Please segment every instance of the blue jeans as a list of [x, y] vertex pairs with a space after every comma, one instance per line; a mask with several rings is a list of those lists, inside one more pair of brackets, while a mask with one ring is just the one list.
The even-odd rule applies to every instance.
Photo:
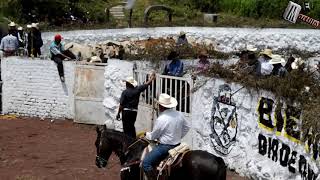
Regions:
[[145, 159], [143, 161], [142, 165], [143, 169], [145, 172], [150, 171], [152, 171], [154, 166], [156, 166], [163, 160], [168, 156], [168, 151], [173, 148], [177, 146], [175, 145], [168, 145], [160, 144], [156, 146], [155, 146], [151, 152], [150, 153], [146, 155]]

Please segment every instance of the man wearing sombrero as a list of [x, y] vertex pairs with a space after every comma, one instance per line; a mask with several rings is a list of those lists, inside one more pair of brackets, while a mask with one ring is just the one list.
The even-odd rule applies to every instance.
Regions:
[[8, 35], [7, 35], [1, 39], [0, 48], [0, 49], [5, 57], [10, 56], [14, 56], [17, 50], [19, 45], [17, 37], [15, 35], [15, 30], [14, 28], [10, 28], [14, 26], [15, 28], [15, 24], [16, 23], [12, 22], [7, 26], [9, 26]]
[[181, 45], [188, 45], [188, 41], [186, 37], [186, 33], [183, 31], [182, 30], [179, 34], [179, 36], [176, 43], [178, 46]]
[[152, 82], [155, 78], [155, 73], [152, 73], [152, 74], [147, 82], [146, 82], [142, 85], [138, 86], [137, 82], [133, 77], [129, 77], [125, 80], [126, 84], [126, 88], [122, 93], [120, 99], [120, 104], [116, 118], [116, 119], [120, 119], [120, 113], [122, 113], [122, 117], [123, 131], [125, 134], [131, 137], [136, 138], [136, 132], [135, 127], [134, 125], [136, 120], [138, 109], [139, 99], [141, 92], [142, 92], [147, 89], [147, 88]]
[[273, 54], [271, 49], [265, 49], [260, 53], [260, 57], [258, 59], [258, 64], [256, 69], [256, 73], [258, 76], [265, 75], [269, 75], [271, 74], [273, 69], [273, 65], [268, 62], [272, 59]]
[[175, 110], [175, 108], [178, 104], [176, 99], [172, 97], [167, 94], [160, 94], [158, 101], [157, 101], [160, 113], [160, 115], [155, 122], [152, 132], [146, 132], [145, 138], [149, 140], [158, 140], [159, 144], [153, 148], [153, 150], [148, 154], [146, 156], [142, 164], [143, 169], [149, 180], [156, 180], [156, 173], [153, 167], [159, 164], [162, 160], [168, 156], [168, 151], [173, 148], [177, 146], [181, 143], [182, 138], [186, 135], [190, 128], [190, 124], [186, 120], [183, 115], [183, 114]]

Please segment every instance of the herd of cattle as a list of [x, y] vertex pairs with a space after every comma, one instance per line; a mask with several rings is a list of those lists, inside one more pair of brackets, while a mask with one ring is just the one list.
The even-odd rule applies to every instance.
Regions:
[[[69, 50], [78, 57], [80, 61], [85, 61], [95, 63], [104, 63], [111, 58], [124, 59], [124, 55], [127, 54], [135, 55], [148, 53], [147, 50], [155, 47], [160, 48], [165, 48], [169, 49], [176, 46], [176, 39], [169, 37], [164, 38], [159, 38], [157, 39], [151, 38], [144, 40], [138, 40], [132, 41], [128, 40], [124, 41], [106, 41], [100, 42], [96, 44], [81, 44], [73, 42], [70, 42], [65, 45], [65, 49]], [[192, 48], [204, 47], [209, 48], [215, 48], [216, 44], [213, 40], [207, 39], [196, 39], [192, 37], [188, 38], [189, 46]]]

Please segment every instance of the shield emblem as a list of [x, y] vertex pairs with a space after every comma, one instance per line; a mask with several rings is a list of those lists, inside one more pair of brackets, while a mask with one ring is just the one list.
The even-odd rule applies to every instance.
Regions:
[[211, 140], [216, 151], [221, 154], [226, 155], [230, 153], [231, 147], [236, 141], [237, 130], [238, 122], [237, 118], [236, 107], [231, 98], [231, 90], [230, 86], [225, 84], [225, 85], [220, 86], [218, 96], [214, 97], [210, 124], [212, 129]]

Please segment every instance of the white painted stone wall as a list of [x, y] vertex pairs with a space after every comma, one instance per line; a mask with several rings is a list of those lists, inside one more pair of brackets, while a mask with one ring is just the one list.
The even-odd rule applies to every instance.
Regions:
[[[220, 79], [198, 77], [194, 85], [197, 90], [192, 97], [192, 113], [191, 117], [192, 121], [192, 127], [191, 131], [193, 146], [194, 149], [200, 149], [208, 151], [223, 158], [230, 168], [235, 170], [242, 175], [255, 179], [268, 179], [272, 180], [303, 179], [299, 171], [299, 164], [302, 156], [306, 159], [307, 165], [316, 174], [320, 174], [319, 159], [315, 160], [312, 157], [312, 153], [305, 150], [303, 142], [300, 144], [285, 136], [284, 129], [280, 134], [273, 131], [269, 131], [261, 127], [258, 120], [259, 115], [257, 108], [261, 97], [272, 99], [276, 102], [274, 95], [270, 92], [262, 91], [258, 92], [244, 88], [234, 95], [232, 99], [236, 106], [237, 120], [235, 124], [237, 131], [234, 141], [227, 150], [225, 155], [218, 151], [222, 148], [217, 144], [213, 135], [212, 123], [213, 97], [218, 95], [219, 86], [227, 82]], [[105, 88], [106, 86], [104, 104], [107, 116], [106, 124], [110, 127], [114, 126], [118, 130], [122, 129], [121, 121], [116, 121], [115, 118], [118, 108], [120, 96], [125, 87], [121, 80], [128, 76], [132, 75], [133, 61], [126, 61], [112, 60], [106, 68], [105, 75], [106, 79]], [[139, 111], [136, 125], [137, 131], [142, 130], [150, 130], [151, 113], [144, 106], [139, 106]], [[272, 139], [279, 143], [276, 155], [272, 152], [268, 155], [269, 142], [267, 142], [266, 155], [259, 154], [259, 133], [268, 139]], [[295, 171], [295, 173], [290, 172], [288, 165], [284, 166], [280, 164], [280, 158], [284, 159], [284, 156], [280, 157], [280, 153], [286, 145], [289, 147], [288, 156], [289, 160], [292, 159], [290, 165]], [[242, 87], [240, 84], [230, 83], [229, 84], [233, 93]], [[152, 66], [148, 64], [143, 64], [136, 62], [138, 67], [148, 71]], [[273, 106], [272, 117], [273, 125], [276, 125], [275, 115]], [[236, 129], [228, 126], [228, 131], [231, 135]], [[276, 159], [272, 160], [273, 155]]]
[[132, 62], [117, 60], [109, 60], [107, 65], [105, 69], [105, 98], [103, 102], [104, 107], [105, 105], [106, 115], [106, 122], [107, 126], [115, 126], [116, 129], [120, 130], [122, 129], [122, 125], [121, 121], [118, 121], [115, 119], [117, 114], [119, 105], [119, 101], [122, 91], [125, 90], [125, 83], [121, 80], [125, 80], [128, 76], [133, 76], [133, 64]]
[[[211, 135], [213, 134], [212, 123], [217, 121], [212, 120], [213, 97], [218, 95], [219, 86], [227, 82], [219, 79], [211, 79], [200, 77], [196, 83], [200, 84], [204, 84], [200, 89], [193, 94], [193, 101], [192, 122], [194, 130], [193, 143], [194, 148], [208, 151], [219, 156], [223, 157], [229, 168], [234, 169], [242, 175], [256, 179], [286, 180], [291, 179], [303, 179], [299, 171], [299, 163], [301, 159], [300, 155], [304, 156], [311, 169], [317, 174], [320, 174], [319, 157], [315, 161], [312, 157], [311, 153], [306, 151], [304, 147], [304, 143], [300, 144], [285, 136], [285, 132], [283, 129], [281, 134], [277, 134], [275, 130], [269, 131], [259, 125], [258, 120], [259, 117], [257, 109], [261, 97], [272, 99], [276, 102], [274, 95], [264, 91], [258, 92], [244, 88], [237, 93], [232, 98], [237, 110], [237, 126], [238, 130], [234, 144], [229, 147], [227, 155], [223, 155], [219, 150], [219, 146]], [[269, 145], [267, 141], [267, 154], [262, 156], [259, 152], [259, 144], [258, 137], [260, 133], [267, 138], [275, 139], [279, 142], [276, 159], [272, 160], [273, 155], [272, 150], [269, 157]], [[295, 173], [289, 172], [288, 165], [284, 166], [280, 165], [280, 150], [286, 145], [291, 148], [288, 158], [296, 160], [290, 165], [295, 169]], [[233, 83], [226, 83], [229, 84], [233, 92], [241, 88], [241, 85]], [[274, 106], [271, 116], [273, 125], [276, 125], [274, 110]], [[232, 129], [230, 126], [228, 129], [229, 134], [232, 134]], [[293, 151], [297, 152], [296, 156], [293, 155]]]
[[44, 43], [42, 48], [43, 52], [48, 53], [48, 48], [53, 39], [53, 38], [56, 33], [60, 33], [64, 38], [64, 42], [76, 42], [82, 44], [95, 44], [103, 41], [112, 40], [116, 41], [148, 39], [150, 37], [154, 38], [165, 37], [175, 37], [175, 39], [181, 30], [187, 32], [187, 38], [193, 39], [196, 42], [202, 43], [206, 41], [206, 39], [213, 40], [217, 45], [217, 49], [221, 51], [228, 52], [243, 48], [244, 48], [246, 44], [251, 44], [257, 46], [260, 50], [267, 47], [276, 50], [288, 48], [294, 48], [302, 51], [319, 52], [320, 48], [320, 34], [318, 29], [290, 29], [270, 28], [266, 29], [256, 28], [221, 28], [199, 27], [157, 27], [155, 28], [135, 28], [113, 29], [87, 30], [68, 31], [56, 32], [46, 32], [42, 34]]
[[39, 60], [41, 59], [34, 60], [26, 58], [14, 57], [9, 57], [1, 61], [1, 68], [2, 78], [4, 83], [2, 87], [3, 95], [3, 113], [8, 114], [16, 114], [26, 116], [62, 118], [74, 118], [74, 99], [73, 94], [74, 72], [74, 62], [64, 62], [65, 79], [65, 83], [61, 83], [58, 73], [57, 68], [54, 62], [49, 60]]

